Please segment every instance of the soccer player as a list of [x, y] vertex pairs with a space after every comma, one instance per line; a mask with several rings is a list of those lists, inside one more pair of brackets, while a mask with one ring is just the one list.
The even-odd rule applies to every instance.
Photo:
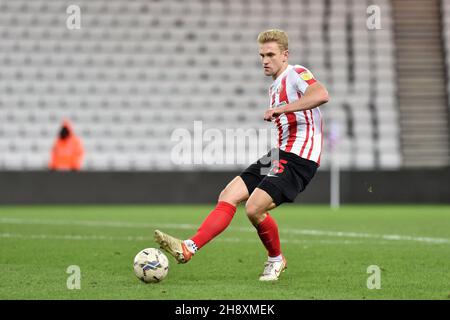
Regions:
[[220, 194], [217, 206], [205, 219], [195, 235], [184, 241], [157, 230], [155, 232], [155, 241], [180, 263], [187, 263], [198, 250], [227, 228], [235, 214], [237, 205], [246, 200], [246, 213], [257, 232], [268, 253], [268, 257], [259, 280], [264, 281], [278, 280], [282, 272], [286, 269], [287, 263], [281, 249], [278, 228], [274, 218], [267, 212], [286, 202], [293, 202], [296, 196], [303, 191], [315, 174], [320, 162], [322, 143], [322, 120], [319, 106], [329, 101], [328, 91], [312, 74], [306, 67], [289, 64], [288, 35], [282, 30], [272, 29], [260, 33], [257, 40], [259, 44], [259, 53], [265, 75], [272, 77], [273, 82], [269, 89], [270, 107], [264, 112], [264, 120], [273, 122], [276, 126], [278, 134], [278, 147], [273, 149], [264, 157], [252, 164], [226, 186]]

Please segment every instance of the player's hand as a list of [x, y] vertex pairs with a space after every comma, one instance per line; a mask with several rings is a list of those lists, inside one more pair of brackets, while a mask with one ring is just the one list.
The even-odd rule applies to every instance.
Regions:
[[267, 110], [266, 110], [264, 115], [264, 119], [265, 121], [269, 121], [269, 122], [273, 120], [274, 119], [276, 115], [275, 113], [275, 109], [271, 108]]

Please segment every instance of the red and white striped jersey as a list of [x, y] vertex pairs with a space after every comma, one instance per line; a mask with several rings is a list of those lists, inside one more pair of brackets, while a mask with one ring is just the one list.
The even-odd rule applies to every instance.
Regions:
[[[320, 110], [317, 106], [316, 108], [310, 110], [284, 113], [277, 117], [274, 121], [276, 125], [278, 136], [278, 148], [284, 151], [293, 153], [301, 157], [315, 162], [320, 165], [320, 160], [322, 145], [322, 118]], [[310, 71], [305, 67], [297, 65], [288, 65], [287, 69], [273, 82], [269, 90], [270, 100], [270, 104], [273, 109], [295, 101], [302, 98], [308, 86], [316, 82], [316, 80]]]

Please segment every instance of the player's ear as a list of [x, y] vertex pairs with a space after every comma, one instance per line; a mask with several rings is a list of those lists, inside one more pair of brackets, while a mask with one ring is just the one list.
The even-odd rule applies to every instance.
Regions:
[[285, 59], [285, 61], [287, 61], [289, 56], [289, 51], [287, 50], [286, 49], [283, 53], [283, 55]]

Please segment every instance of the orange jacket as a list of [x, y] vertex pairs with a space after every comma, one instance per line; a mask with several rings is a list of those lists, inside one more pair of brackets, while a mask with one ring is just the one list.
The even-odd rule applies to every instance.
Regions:
[[49, 168], [53, 170], [80, 170], [82, 165], [82, 161], [84, 153], [84, 149], [82, 145], [81, 141], [74, 133], [71, 125], [69, 121], [65, 120], [63, 123], [62, 128], [66, 127], [69, 133], [69, 135], [64, 139], [58, 136], [57, 140], [56, 140], [52, 149], [50, 162], [49, 163]]

